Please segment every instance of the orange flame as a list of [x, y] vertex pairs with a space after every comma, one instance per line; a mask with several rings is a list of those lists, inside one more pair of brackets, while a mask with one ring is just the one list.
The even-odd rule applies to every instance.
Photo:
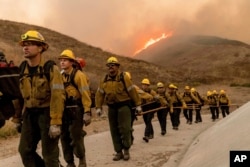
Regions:
[[161, 33], [163, 34], [159, 37], [155, 39], [151, 38], [151, 39], [147, 41], [143, 47], [143, 48], [140, 49], [135, 52], [134, 55], [135, 55], [142, 51], [143, 50], [144, 50], [150, 46], [160, 41], [161, 40], [169, 37], [172, 36], [172, 32], [171, 32], [166, 35], [165, 33]]

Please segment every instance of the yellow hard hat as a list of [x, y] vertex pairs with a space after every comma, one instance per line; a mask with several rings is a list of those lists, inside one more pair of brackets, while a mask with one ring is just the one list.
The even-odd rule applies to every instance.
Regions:
[[212, 93], [214, 94], [217, 94], [217, 91], [215, 90], [214, 89]]
[[211, 91], [207, 91], [207, 96], [211, 96], [212, 94], [212, 92]]
[[150, 83], [149, 79], [145, 78], [141, 81], [141, 84], [145, 84], [150, 85]]
[[158, 82], [157, 84], [157, 88], [163, 88], [164, 86], [165, 85], [161, 82]]
[[191, 92], [195, 92], [196, 90], [196, 89], [192, 87], [191, 90]]
[[73, 52], [71, 50], [67, 49], [66, 49], [60, 54], [59, 59], [65, 58], [63, 59], [68, 59], [75, 60], [75, 56]]
[[185, 90], [189, 90], [191, 88], [189, 86], [185, 86]]
[[124, 72], [125, 74], [126, 75], [127, 75], [130, 80], [132, 79], [131, 76], [132, 75], [128, 72]]
[[220, 90], [220, 94], [225, 94], [226, 92], [224, 90]]
[[177, 88], [174, 84], [170, 84], [168, 87], [172, 89], [177, 89]]
[[19, 41], [19, 44], [22, 46], [24, 46], [24, 42], [29, 41], [34, 41], [40, 43], [43, 47], [44, 51], [48, 49], [49, 45], [46, 43], [44, 38], [39, 32], [34, 30], [29, 30], [31, 31], [28, 31], [24, 34], [21, 35], [21, 41]]
[[117, 58], [112, 56], [113, 57], [109, 57], [107, 60], [107, 64], [115, 64], [120, 65], [120, 63], [119, 63]]

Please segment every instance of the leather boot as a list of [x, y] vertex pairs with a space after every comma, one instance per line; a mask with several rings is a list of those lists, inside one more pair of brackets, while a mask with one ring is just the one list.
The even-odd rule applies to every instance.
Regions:
[[149, 142], [149, 138], [146, 136], [142, 138], [144, 139], [143, 140], [148, 143]]
[[122, 152], [118, 152], [118, 154], [117, 152], [113, 159], [113, 161], [119, 161], [120, 159], [124, 159], [122, 158], [124, 157]]
[[129, 149], [124, 149], [124, 155], [123, 159], [126, 161], [130, 159], [130, 156]]
[[80, 158], [79, 161], [79, 166], [77, 167], [87, 167], [86, 160], [85, 158]]

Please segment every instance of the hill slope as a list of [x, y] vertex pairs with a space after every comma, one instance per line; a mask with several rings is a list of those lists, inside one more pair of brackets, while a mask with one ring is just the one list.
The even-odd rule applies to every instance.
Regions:
[[3, 20], [0, 20], [0, 50], [4, 52], [8, 60], [14, 60], [16, 64], [20, 64], [23, 59], [22, 54], [22, 48], [17, 44], [20, 39], [20, 35], [31, 29], [38, 30], [45, 38], [49, 45], [49, 50], [43, 53], [47, 60], [48, 58], [53, 59], [57, 61], [57, 58], [64, 49], [68, 48], [73, 50], [76, 56], [82, 57], [86, 60], [87, 64], [85, 68], [86, 73], [89, 75], [92, 84], [95, 89], [99, 80], [106, 74], [106, 59], [111, 56], [117, 56], [119, 61], [120, 61], [122, 70], [131, 72], [133, 80], [138, 84], [145, 77], [154, 78], [153, 83], [160, 81], [173, 82], [179, 82], [178, 78], [177, 76], [181, 75], [175, 72], [169, 71], [164, 68], [144, 61], [131, 59], [132, 58], [123, 57], [104, 51], [99, 48], [94, 47], [70, 37], [60, 33], [41, 27], [20, 23]]
[[169, 69], [173, 70], [177, 70], [185, 72], [184, 80], [189, 81], [207, 83], [222, 81], [225, 83], [231, 83], [233, 82], [238, 83], [249, 82], [250, 74], [250, 45], [241, 42], [233, 40], [229, 40], [211, 36], [173, 36], [173, 37], [165, 39], [155, 44], [144, 50], [135, 56], [135, 58], [143, 60], [160, 65]]

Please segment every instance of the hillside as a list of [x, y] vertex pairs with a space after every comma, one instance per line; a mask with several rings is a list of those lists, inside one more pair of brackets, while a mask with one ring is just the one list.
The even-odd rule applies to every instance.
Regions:
[[185, 72], [184, 80], [188, 82], [208, 83], [221, 82], [225, 84], [229, 84], [236, 83], [236, 84], [249, 83], [250, 73], [250, 45], [244, 43], [239, 41], [233, 40], [223, 39], [218, 37], [208, 36], [173, 36], [157, 43], [144, 50], [135, 56], [135, 58], [147, 61], [156, 64], [160, 65], [164, 67], [172, 70], [176, 70]]
[[57, 61], [57, 58], [64, 49], [68, 48], [73, 50], [76, 56], [82, 57], [86, 60], [87, 64], [85, 68], [86, 73], [89, 75], [93, 87], [96, 88], [99, 81], [106, 73], [106, 59], [111, 56], [117, 56], [119, 61], [120, 61], [122, 70], [131, 72], [134, 82], [138, 84], [144, 77], [155, 78], [152, 81], [153, 84], [159, 81], [172, 82], [180, 82], [179, 78], [180, 74], [172, 71], [168, 71], [166, 68], [155, 65], [141, 60], [137, 60], [125, 57], [120, 56], [112, 53], [106, 52], [99, 48], [94, 47], [63, 34], [42, 27], [9, 21], [4, 20], [0, 20], [0, 50], [4, 52], [8, 60], [14, 60], [16, 64], [20, 64], [23, 59], [22, 54], [22, 48], [18, 44], [21, 34], [22, 34], [31, 29], [38, 30], [45, 38], [48, 44], [50, 45], [49, 50], [43, 53], [47, 60], [48, 58], [53, 59]]

